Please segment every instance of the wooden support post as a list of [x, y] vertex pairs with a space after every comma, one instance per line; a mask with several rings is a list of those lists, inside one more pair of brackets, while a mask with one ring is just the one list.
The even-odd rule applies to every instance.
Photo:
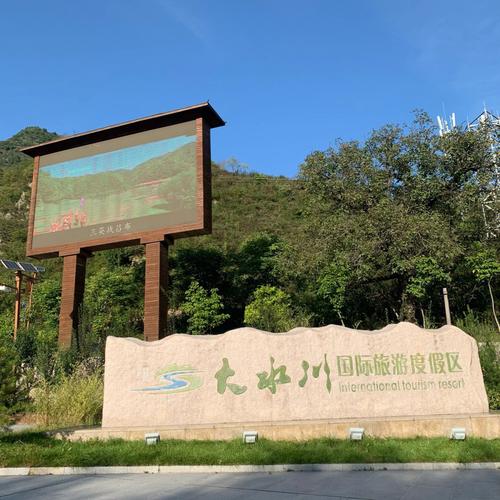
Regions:
[[20, 271], [17, 271], [15, 277], [15, 285], [16, 289], [14, 317], [14, 340], [16, 339], [20, 323], [21, 298], [22, 278], [24, 277]]
[[29, 329], [30, 323], [30, 316], [32, 303], [33, 289], [35, 281], [37, 277], [37, 273], [34, 273], [32, 277], [27, 277], [28, 283], [27, 282], [28, 303], [27, 305], [25, 318], [26, 329]]
[[451, 325], [451, 316], [449, 304], [447, 288], [443, 288], [443, 294], [445, 310], [446, 322], [447, 325]]
[[145, 243], [145, 254], [146, 258], [145, 265], [144, 320], [144, 340], [149, 341], [159, 340], [167, 335], [167, 316], [168, 306], [167, 297], [168, 275], [168, 243], [163, 241]]
[[80, 253], [78, 254], [64, 256], [63, 267], [61, 303], [59, 321], [59, 345], [66, 348], [71, 346], [73, 331], [77, 331], [79, 320], [79, 314], [84, 295], [87, 254]]

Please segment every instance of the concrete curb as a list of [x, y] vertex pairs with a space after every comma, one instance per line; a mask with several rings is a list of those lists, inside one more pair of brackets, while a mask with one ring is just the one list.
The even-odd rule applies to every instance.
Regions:
[[0, 468], [0, 476], [64, 475], [131, 474], [157, 474], [186, 473], [246, 473], [259, 472], [263, 473], [290, 472], [313, 472], [317, 471], [328, 472], [373, 471], [433, 471], [456, 470], [500, 470], [500, 462], [465, 463], [443, 462], [436, 463], [430, 462], [423, 463], [384, 463], [362, 464], [290, 464], [268, 465], [248, 465], [164, 466], [107, 466], [85, 467], [34, 467]]

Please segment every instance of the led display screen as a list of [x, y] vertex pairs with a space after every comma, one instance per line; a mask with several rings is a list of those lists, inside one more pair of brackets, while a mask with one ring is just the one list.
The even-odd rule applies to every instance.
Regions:
[[98, 240], [113, 237], [123, 239], [128, 234], [149, 232], [169, 227], [198, 223], [197, 198], [198, 181], [196, 156], [197, 138], [195, 120], [179, 124], [164, 127], [40, 156], [35, 204], [32, 244], [33, 249], [66, 245], [91, 241], [98, 245]]

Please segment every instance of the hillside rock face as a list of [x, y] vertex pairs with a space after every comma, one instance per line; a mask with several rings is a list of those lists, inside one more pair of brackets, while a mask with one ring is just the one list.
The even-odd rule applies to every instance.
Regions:
[[236, 329], [218, 336], [196, 336], [176, 334], [159, 341], [147, 343], [136, 339], [109, 337], [106, 346], [105, 383], [103, 427], [209, 424], [403, 416], [479, 414], [488, 412], [488, 404], [480, 366], [476, 341], [458, 328], [446, 326], [436, 330], [425, 330], [409, 323], [400, 323], [375, 331], [361, 331], [333, 325], [316, 328], [297, 328], [285, 334], [273, 334], [249, 328]]

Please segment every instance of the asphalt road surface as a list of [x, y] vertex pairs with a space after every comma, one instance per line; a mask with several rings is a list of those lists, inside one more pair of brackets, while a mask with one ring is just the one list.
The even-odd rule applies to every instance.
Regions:
[[500, 500], [500, 470], [455, 470], [450, 471], [300, 472], [266, 473], [235, 473], [205, 474], [201, 473], [97, 475], [89, 476], [20, 476], [0, 477], [0, 499], [51, 499], [67, 498], [73, 500], [86, 499], [188, 499], [219, 500], [232, 499], [281, 500], [290, 498], [311, 499], [323, 499], [390, 500], [394, 499], [416, 500]]

